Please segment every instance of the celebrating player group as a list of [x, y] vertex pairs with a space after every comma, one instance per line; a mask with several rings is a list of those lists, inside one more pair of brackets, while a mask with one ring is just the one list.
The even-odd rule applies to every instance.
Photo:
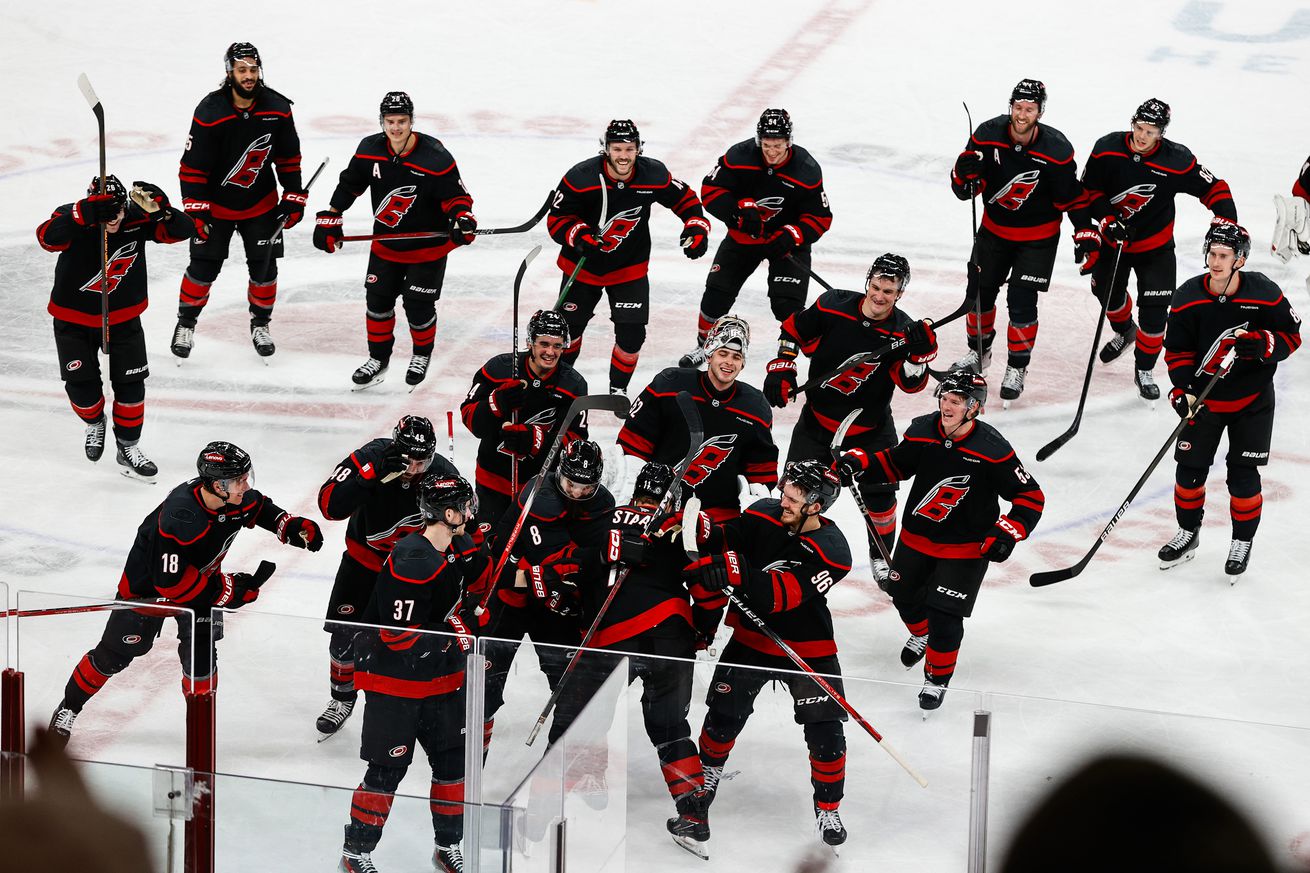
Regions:
[[[328, 470], [316, 502], [324, 521], [346, 521], [340, 565], [325, 608], [330, 699], [315, 724], [325, 739], [344, 729], [363, 690], [361, 756], [368, 765], [350, 806], [339, 869], [366, 873], [417, 742], [429, 757], [437, 870], [462, 871], [464, 645], [446, 646], [421, 630], [490, 636], [484, 739], [488, 754], [511, 665], [526, 635], [551, 688], [549, 741], [561, 737], [623, 652], [659, 657], [630, 668], [644, 684], [643, 716], [674, 806], [667, 828], [680, 846], [707, 859], [712, 801], [733, 794], [723, 771], [759, 695], [773, 678], [788, 692], [808, 751], [817, 835], [840, 847], [849, 717], [874, 733], [843, 696], [838, 638], [826, 594], [853, 571], [849, 534], [826, 514], [845, 486], [859, 506], [872, 574], [908, 631], [899, 663], [925, 671], [917, 702], [924, 714], [942, 707], [988, 567], [1006, 560], [1039, 523], [1048, 496], [999, 430], [984, 421], [1001, 289], [1006, 299], [1006, 360], [997, 395], [1009, 405], [1032, 380], [1040, 311], [1068, 217], [1074, 256], [1112, 331], [1097, 356], [1108, 365], [1133, 346], [1132, 389], [1148, 402], [1161, 398], [1154, 367], [1163, 351], [1174, 411], [1177, 533], [1158, 550], [1162, 569], [1196, 556], [1209, 468], [1225, 432], [1232, 536], [1224, 571], [1235, 579], [1247, 569], [1262, 508], [1260, 471], [1272, 453], [1275, 368], [1300, 346], [1299, 318], [1273, 280], [1245, 269], [1252, 247], [1228, 184], [1167, 136], [1171, 107], [1154, 97], [1138, 105], [1127, 127], [1097, 139], [1079, 172], [1073, 144], [1045, 120], [1046, 86], [1026, 78], [1012, 88], [1007, 112], [977, 125], [943, 181], [960, 200], [983, 203], [958, 312], [940, 320], [912, 315], [910, 256], [872, 250], [863, 288], [809, 295], [813, 256], [834, 219], [819, 162], [794, 140], [788, 111], [764, 108], [754, 134], [728, 147], [696, 189], [648, 154], [633, 120], [610, 120], [597, 153], [564, 170], [548, 203], [520, 227], [481, 229], [454, 156], [436, 136], [414, 130], [415, 103], [405, 91], [387, 91], [378, 108], [379, 132], [359, 141], [314, 220], [312, 246], [329, 255], [355, 239], [371, 242], [364, 287], [364, 360], [342, 386], [368, 391], [391, 371], [398, 301], [409, 329], [411, 356], [403, 374], [411, 391], [425, 380], [439, 336], [437, 311], [454, 254], [484, 234], [526, 232], [541, 220], [558, 248], [559, 298], [527, 319], [526, 341], [506, 352], [472, 362], [459, 418], [479, 444], [471, 477], [437, 452], [432, 421], [415, 411]], [[59, 254], [49, 304], [62, 378], [91, 462], [102, 457], [107, 431], [100, 356], [109, 370], [117, 462], [127, 476], [152, 483], [159, 471], [140, 448], [148, 367], [141, 315], [148, 302], [144, 243], [190, 242], [170, 351], [203, 369], [197, 325], [236, 232], [246, 253], [252, 351], [269, 358], [284, 236], [304, 217], [314, 179], [304, 182], [292, 101], [267, 85], [259, 51], [236, 42], [225, 53], [226, 78], [196, 108], [181, 156], [178, 207], [161, 186], [103, 175], [36, 229], [41, 247]], [[196, 477], [178, 485], [144, 521], [127, 560], [118, 599], [195, 608], [181, 651], [187, 694], [211, 693], [221, 630], [209, 610], [253, 603], [273, 568], [230, 574], [221, 563], [238, 529], [260, 525], [286, 544], [316, 552], [325, 541], [318, 522], [286, 513], [250, 486], [250, 455], [222, 440], [201, 450]], [[722, 224], [699, 307], [684, 320], [695, 348], [670, 357], [640, 393], [630, 388], [651, 320], [651, 216], [656, 203], [677, 217], [684, 256], [701, 259]], [[150, 647], [162, 617], [119, 611], [70, 677], [50, 730], [67, 741], [91, 696]], [[1287, 197], [1278, 197], [1273, 253], [1284, 260], [1310, 252], [1310, 161]], [[1175, 197], [1193, 195], [1214, 214], [1204, 238], [1205, 273], [1177, 283]], [[603, 296], [615, 327], [606, 391], [593, 394], [577, 366], [585, 332]], [[691, 733], [692, 662], [725, 633], [699, 734]], [[778, 326], [761, 387], [743, 381], [753, 327], [733, 309]], [[937, 371], [938, 327], [965, 316], [967, 345], [956, 363]], [[368, 236], [347, 237], [343, 215], [367, 192], [374, 222]], [[624, 419], [612, 452], [591, 439], [589, 414]], [[782, 454], [773, 411], [800, 402], [799, 419]], [[923, 405], [901, 431], [890, 409], [898, 390]], [[769, 315], [747, 281], [763, 265]], [[898, 532], [898, 488], [907, 492]]]

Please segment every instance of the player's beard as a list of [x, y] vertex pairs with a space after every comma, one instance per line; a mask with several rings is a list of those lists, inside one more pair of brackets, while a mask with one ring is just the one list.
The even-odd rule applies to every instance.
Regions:
[[243, 99], [254, 99], [262, 88], [262, 81], [257, 79], [251, 88], [247, 89], [233, 78], [229, 77], [229, 86], [235, 93], [239, 97]]

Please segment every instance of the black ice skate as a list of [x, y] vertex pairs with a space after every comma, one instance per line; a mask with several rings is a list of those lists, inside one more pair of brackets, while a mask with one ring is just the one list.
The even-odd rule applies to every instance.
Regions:
[[352, 381], [355, 387], [351, 390], [358, 391], [371, 387], [384, 381], [388, 368], [388, 362], [370, 357], [367, 361], [355, 370], [352, 376]]
[[105, 445], [107, 422], [103, 414], [98, 421], [86, 425], [84, 440], [84, 449], [87, 459], [93, 462], [97, 461], [102, 457]]
[[904, 644], [900, 654], [901, 663], [907, 669], [911, 668], [924, 658], [928, 640], [928, 634], [922, 635], [911, 635]]
[[410, 386], [411, 393], [418, 385], [424, 381], [430, 362], [430, 355], [413, 354], [406, 371], [405, 378], [406, 384]]
[[708, 809], [712, 796], [707, 790], [703, 789], [683, 795], [677, 800], [676, 805], [679, 815], [667, 820], [667, 827], [675, 843], [689, 852], [704, 860], [708, 860], [709, 856], [707, 843], [710, 837], [710, 830], [708, 822]]
[[432, 861], [434, 869], [440, 873], [464, 873], [465, 867], [461, 849], [458, 845], [446, 846], [438, 845], [435, 850]]
[[271, 357], [276, 350], [270, 331], [268, 322], [257, 322], [253, 320], [250, 323], [250, 333], [252, 344], [258, 355], [263, 358]]
[[831, 848], [835, 854], [839, 854], [837, 849], [846, 841], [848, 834], [842, 823], [839, 813], [837, 809], [824, 809], [816, 805], [815, 809], [816, 823], [816, 831], [823, 842]]
[[1026, 367], [1008, 366], [1002, 380], [999, 395], [1003, 402], [1003, 408], [1008, 408], [1009, 402], [1018, 398], [1023, 392], [1026, 373]]
[[116, 456], [116, 462], [124, 468], [120, 471], [125, 477], [135, 480], [153, 484], [158, 471], [157, 465], [147, 458], [136, 443], [126, 444], [119, 441]]
[[334, 735], [351, 715], [355, 704], [355, 699], [342, 701], [334, 699], [329, 701], [328, 705], [316, 720], [316, 727], [321, 735], [320, 742]]
[[1159, 565], [1161, 569], [1170, 569], [1185, 563], [1195, 557], [1197, 547], [1199, 543], [1199, 528], [1194, 530], [1180, 529], [1169, 542], [1158, 551]]
[[62, 701], [52, 715], [48, 728], [50, 739], [60, 747], [66, 746], [71, 736], [71, 729], [78, 715]]
[[1225, 565], [1225, 573], [1231, 577], [1230, 584], [1236, 583], [1238, 577], [1246, 571], [1249, 561], [1253, 541], [1247, 540], [1232, 539], [1230, 545], [1228, 555]]
[[1099, 352], [1099, 357], [1102, 363], [1108, 363], [1118, 358], [1133, 340], [1138, 326], [1131, 318], [1124, 326], [1122, 330], [1115, 328], [1115, 332], [1111, 339], [1104, 344]]
[[374, 865], [369, 852], [356, 852], [348, 850], [343, 850], [338, 869], [339, 873], [378, 873], [378, 868]]
[[1160, 390], [1154, 379], [1152, 370], [1135, 370], [1134, 382], [1141, 398], [1151, 402], [1153, 406], [1155, 401], [1159, 399], [1161, 395]]
[[918, 698], [920, 707], [923, 712], [923, 719], [927, 719], [929, 713], [938, 709], [942, 704], [949, 680], [937, 680], [932, 677], [927, 677], [919, 693]]
[[192, 319], [188, 324], [186, 320], [179, 319], [175, 328], [171, 343], [171, 351], [177, 358], [188, 358], [194, 346], [195, 323]]

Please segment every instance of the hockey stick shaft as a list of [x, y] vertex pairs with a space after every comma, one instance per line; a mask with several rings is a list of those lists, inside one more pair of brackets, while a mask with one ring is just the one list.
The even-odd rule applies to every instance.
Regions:
[[[871, 539], [874, 543], [882, 558], [890, 568], [891, 558], [887, 548], [881, 536], [874, 525], [872, 517], [858, 488], [858, 483], [852, 482], [849, 488], [851, 494], [863, 518]], [[839, 425], [830, 443], [830, 453], [834, 463], [841, 459], [841, 447], [850, 428], [854, 422], [863, 412], [863, 408], [856, 408], [851, 411]]]
[[[268, 266], [272, 258], [272, 252], [275, 242], [283, 232], [288, 218], [284, 217], [278, 221], [274, 233], [263, 242], [265, 249], [261, 275], [267, 275]], [[306, 196], [329, 162], [329, 158], [324, 158], [305, 186]]]
[[[519, 381], [518, 357], [519, 351], [519, 305], [522, 282], [529, 265], [541, 251], [541, 246], [537, 245], [525, 256], [518, 269], [513, 286], [512, 305], [513, 309], [512, 324], [511, 376], [514, 381]], [[517, 496], [519, 483], [518, 456], [511, 454], [511, 496]], [[516, 408], [511, 410], [510, 425], [517, 425], [518, 410]]]
[[[601, 208], [599, 225], [600, 231], [600, 239], [603, 240], [609, 226], [606, 216], [608, 212], [608, 185], [603, 171], [599, 176], [601, 195]], [[585, 254], [578, 261], [561, 290], [554, 307], [557, 311], [561, 309], [569, 292], [586, 261]]]
[[[977, 183], [969, 183], [971, 214], [971, 227], [972, 239], [969, 263], [974, 263], [977, 253], [978, 228], [977, 207]], [[976, 294], [975, 299], [975, 313], [977, 329], [975, 350], [978, 357], [979, 367], [981, 371], [984, 353], [983, 342], [983, 317], [981, 299], [981, 294]], [[962, 101], [968, 126], [968, 138], [972, 140], [974, 129], [970, 112], [967, 102]]]
[[793, 253], [788, 253], [785, 257], [794, 265], [807, 271], [811, 278], [827, 291], [835, 291], [837, 289], [826, 281], [813, 270], [812, 267], [806, 264], [802, 261]]
[[1084, 570], [1100, 547], [1109, 537], [1153, 472], [1183, 430], [1200, 411], [1205, 400], [1219, 381], [1230, 371], [1236, 353], [1230, 349], [1225, 355], [1218, 368], [1190, 408], [1189, 414], [1178, 423], [1120, 506], [1083, 558], [1071, 567], [1033, 574], [1030, 578], [1030, 587], [1041, 587], [1074, 578]]
[[[502, 227], [476, 228], [471, 236], [516, 234], [528, 232], [538, 224], [548, 211], [554, 193], [552, 190], [534, 215], [518, 225]], [[433, 238], [449, 238], [450, 231], [418, 231], [414, 232], [382, 233], [378, 234], [348, 235], [340, 238], [340, 242], [369, 241], [378, 241]]]
[[[99, 193], [103, 196], [106, 192], [107, 177], [106, 134], [103, 105], [96, 94], [86, 74], [82, 72], [78, 79], [78, 86], [96, 118], [98, 132], [99, 184]], [[100, 223], [101, 243], [100, 304], [101, 316], [101, 352], [107, 355], [109, 351], [110, 330], [109, 313], [109, 291], [107, 279], [109, 254], [108, 249], [108, 224]]]

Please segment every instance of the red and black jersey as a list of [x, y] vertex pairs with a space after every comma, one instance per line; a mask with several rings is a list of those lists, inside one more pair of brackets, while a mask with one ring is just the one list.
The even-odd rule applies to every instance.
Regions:
[[[1076, 228], [1091, 224], [1085, 210], [1087, 198], [1078, 180], [1074, 149], [1064, 135], [1053, 127], [1037, 124], [1029, 145], [1015, 144], [1009, 133], [1009, 115], [1001, 115], [980, 124], [966, 144], [965, 149], [982, 153], [984, 164], [980, 192], [984, 205], [982, 227], [1003, 239], [1016, 242], [1046, 241], [1059, 234], [1061, 213], [1068, 213]], [[951, 187], [958, 199], [967, 200], [970, 196], [968, 186], [951, 171]]]
[[[448, 231], [451, 217], [472, 209], [473, 201], [462, 180], [456, 162], [440, 140], [426, 134], [415, 133], [412, 147], [401, 155], [394, 152], [386, 135], [380, 132], [362, 139], [346, 168], [342, 172], [329, 205], [343, 213], [367, 190], [370, 194], [374, 221], [373, 234]], [[373, 241], [371, 252], [384, 260], [403, 263], [429, 262], [443, 257], [457, 246], [447, 238]]]
[[1292, 194], [1305, 200], [1310, 201], [1310, 157], [1303, 164], [1298, 177], [1293, 186]]
[[1097, 219], [1113, 216], [1124, 221], [1131, 228], [1132, 238], [1124, 251], [1130, 253], [1147, 252], [1174, 244], [1175, 196], [1182, 193], [1196, 197], [1217, 216], [1236, 222], [1237, 214], [1228, 184], [1201, 165], [1187, 147], [1163, 138], [1149, 154], [1137, 154], [1131, 147], [1131, 133], [1121, 131], [1108, 134], [1097, 141], [1083, 171], [1082, 182], [1089, 200], [1090, 213]]
[[[514, 379], [513, 357], [507, 353], [489, 359], [475, 376], [471, 387], [460, 407], [461, 417], [467, 429], [480, 440], [475, 475], [478, 484], [504, 495], [511, 495], [511, 454], [503, 447], [502, 426], [510, 422], [510, 412], [506, 410], [500, 417], [492, 409], [489, 398], [496, 388]], [[537, 378], [528, 365], [529, 352], [518, 352], [517, 376], [528, 383], [527, 399], [517, 412], [516, 421], [520, 424], [537, 424], [549, 426], [544, 445], [549, 446], [563, 424], [562, 418], [573, 401], [587, 393], [587, 382], [571, 365], [562, 361], [544, 378]], [[540, 469], [545, 453], [544, 449], [538, 456], [518, 461], [520, 487]], [[586, 413], [570, 425], [564, 443], [588, 437]]]
[[[837, 655], [832, 619], [824, 594], [850, 572], [852, 562], [848, 542], [838, 526], [828, 518], [820, 517], [818, 529], [803, 533], [795, 533], [782, 523], [781, 500], [768, 498], [755, 501], [742, 515], [721, 525], [723, 548], [737, 551], [744, 563], [742, 582], [734, 591], [803, 659]], [[690, 589], [695, 602], [693, 618], [697, 630], [712, 638], [721, 611], [728, 601], [724, 592], [709, 591], [696, 582]], [[785, 658], [785, 654], [749, 620], [744, 620], [731, 608], [725, 622], [734, 629], [733, 640], [765, 654]]]
[[740, 510], [737, 476], [742, 475], [750, 482], [774, 486], [777, 481], [778, 450], [772, 439], [772, 411], [760, 390], [737, 379], [725, 392], [715, 391], [705, 373], [689, 368], [667, 368], [657, 375], [633, 404], [617, 439], [623, 451], [646, 461], [657, 461], [672, 465], [679, 463], [689, 450], [690, 433], [675, 400], [678, 393], [686, 390], [695, 401], [702, 420], [704, 439], [714, 438], [689, 465], [687, 478], [702, 501], [703, 508], [719, 521], [736, 515]]
[[[384, 456], [394, 443], [392, 438], [379, 438], [369, 442], [341, 461], [318, 492], [318, 507], [324, 518], [331, 521], [349, 518], [345, 537], [346, 554], [365, 567], [377, 573], [396, 543], [408, 534], [422, 531], [425, 526], [418, 506], [417, 491], [418, 480], [406, 481], [401, 476], [384, 483], [380, 469]], [[439, 453], [433, 456], [429, 472], [451, 477], [460, 475], [454, 465]]]
[[476, 536], [458, 537], [442, 552], [420, 533], [412, 533], [397, 542], [378, 577], [364, 620], [385, 627], [363, 631], [356, 641], [355, 688], [398, 697], [418, 699], [451, 693], [462, 688], [466, 651], [472, 646], [469, 640], [419, 631], [435, 631], [445, 635], [470, 632], [458, 614], [464, 593], [485, 571], [490, 558]]
[[[693, 218], [704, 218], [701, 202], [693, 190], [672, 175], [663, 162], [640, 155], [635, 159], [633, 175], [625, 182], [612, 178], [605, 156], [599, 155], [578, 163], [565, 174], [557, 188], [547, 220], [550, 236], [562, 246], [557, 263], [566, 274], [572, 274], [580, 255], [574, 244], [577, 234], [589, 227], [601, 241], [601, 253], [589, 255], [577, 279], [587, 284], [606, 285], [627, 282], [647, 276], [651, 248], [650, 223], [653, 202], [668, 208], [684, 222]], [[607, 211], [602, 218], [602, 180], [606, 194]]]
[[[36, 230], [39, 245], [46, 250], [59, 253], [47, 312], [57, 319], [82, 326], [97, 327], [101, 325], [101, 277], [102, 263], [101, 230], [99, 226], [83, 227], [72, 218], [73, 203], [59, 206]], [[195, 232], [194, 224], [179, 210], [170, 209], [161, 211], [157, 220], [134, 203], [129, 203], [118, 230], [108, 236], [108, 267], [105, 273], [109, 291], [109, 321], [112, 326], [137, 317], [148, 307], [148, 282], [145, 249], [145, 242], [170, 244], [189, 239]]]
[[[778, 167], [768, 165], [759, 146], [751, 139], [732, 145], [702, 182], [701, 196], [706, 210], [729, 227], [728, 234], [735, 242], [746, 245], [762, 244], [775, 232], [788, 225], [798, 229], [803, 244], [813, 244], [831, 228], [832, 218], [819, 164], [806, 149], [793, 144], [786, 159]], [[733, 215], [743, 201], [753, 201], [763, 213], [764, 232], [758, 240], [733, 229]]]
[[288, 514], [258, 491], [248, 490], [239, 506], [226, 505], [217, 511], [207, 508], [201, 496], [202, 481], [196, 478], [175, 487], [160, 505], [143, 519], [127, 558], [118, 588], [118, 597], [128, 599], [163, 597], [182, 606], [210, 607], [223, 595], [222, 562], [238, 532], [256, 525], [275, 533]]
[[[865, 295], [845, 290], [832, 290], [824, 293], [809, 307], [788, 317], [781, 326], [780, 339], [796, 343], [811, 360], [808, 373], [814, 375], [834, 369], [853, 355], [874, 349], [902, 336], [914, 320], [896, 306], [884, 321], [873, 321], [860, 309]], [[922, 391], [929, 378], [927, 366], [911, 364], [903, 359], [890, 362], [871, 362], [847, 369], [808, 391], [801, 415], [806, 423], [832, 435], [851, 409], [864, 409], [847, 433], [852, 436], [878, 429], [887, 418], [891, 399], [897, 387], [910, 394]]]
[[999, 498], [1012, 502], [1007, 516], [1025, 539], [1040, 520], [1045, 498], [1040, 486], [1022, 465], [1008, 441], [992, 426], [979, 420], [964, 438], [954, 439], [944, 433], [940, 423], [940, 412], [915, 418], [899, 444], [874, 455], [864, 476], [880, 482], [895, 482], [915, 478], [905, 504], [900, 541], [920, 553], [942, 558], [979, 558], [982, 544], [1000, 515]]
[[1195, 396], [1210, 380], [1216, 365], [1240, 333], [1247, 331], [1268, 331], [1271, 341], [1270, 353], [1266, 361], [1236, 360], [1230, 372], [1218, 381], [1204, 402], [1207, 408], [1218, 413], [1236, 412], [1246, 407], [1271, 390], [1278, 363], [1297, 350], [1301, 343], [1299, 317], [1277, 285], [1263, 273], [1239, 271], [1237, 285], [1231, 294], [1218, 295], [1212, 292], [1209, 273], [1188, 279], [1175, 292], [1164, 338], [1165, 358], [1172, 384]]
[[[667, 519], [660, 530], [650, 533], [645, 559], [641, 564], [628, 567], [628, 573], [605, 613], [590, 645], [597, 648], [609, 647], [631, 650], [644, 639], [685, 637], [692, 626], [691, 601], [682, 573], [686, 558], [678, 535], [680, 519], [675, 516]], [[629, 505], [615, 508], [610, 517], [609, 536], [616, 541], [624, 534], [639, 534], [646, 529], [655, 510]], [[587, 616], [594, 616], [608, 596], [608, 568], [590, 577], [586, 595]]]
[[260, 86], [252, 106], [246, 109], [235, 108], [230, 87], [225, 86], [206, 95], [195, 111], [179, 171], [182, 196], [188, 210], [209, 209], [215, 219], [240, 220], [264, 214], [277, 204], [279, 197], [273, 171], [285, 191], [302, 191], [300, 144], [292, 112], [292, 101], [272, 89]]

